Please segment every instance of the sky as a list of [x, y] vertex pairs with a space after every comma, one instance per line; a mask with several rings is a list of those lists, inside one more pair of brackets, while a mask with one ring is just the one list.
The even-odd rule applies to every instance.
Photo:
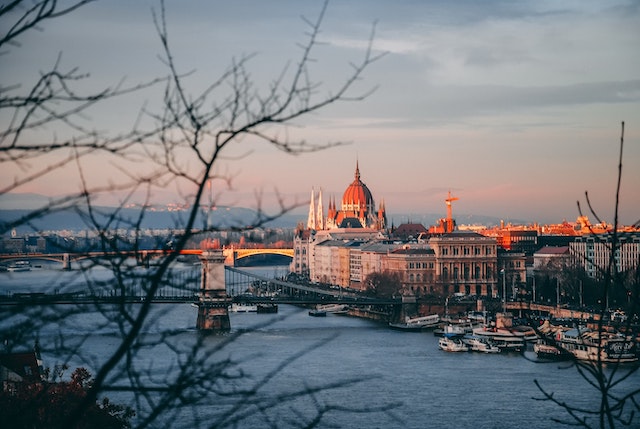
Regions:
[[[453, 203], [453, 212], [551, 224], [575, 220], [586, 190], [600, 218], [612, 221], [622, 120], [626, 122], [620, 214], [623, 225], [640, 219], [640, 1], [418, 1], [336, 0], [329, 2], [311, 72], [325, 94], [350, 72], [350, 63], [361, 59], [375, 24], [373, 51], [386, 54], [367, 69], [353, 91], [354, 96], [376, 88], [365, 100], [334, 104], [295, 123], [288, 131], [313, 143], [340, 141], [348, 144], [315, 153], [292, 156], [265, 145], [245, 142], [231, 148], [217, 168], [233, 176], [233, 189], [214, 185], [219, 204], [251, 207], [260, 193], [268, 206], [275, 190], [290, 203], [308, 200], [312, 188], [322, 189], [325, 205], [331, 197], [338, 201], [354, 177], [356, 163], [377, 204], [383, 200], [388, 214], [444, 213], [447, 191], [460, 199]], [[323, 1], [224, 1], [166, 0], [166, 16], [172, 49], [189, 91], [196, 95], [242, 55], [254, 55], [247, 65], [257, 88], [266, 88], [288, 64], [296, 64], [307, 29], [304, 18], [316, 20]], [[2, 86], [21, 84], [23, 88], [60, 56], [62, 64], [90, 74], [80, 85], [89, 90], [119, 83], [133, 84], [166, 74], [151, 11], [159, 2], [109, 0], [90, 4], [21, 38], [0, 63]], [[83, 120], [100, 130], [128, 129], [136, 123], [141, 106], [151, 110], [163, 94], [160, 86], [88, 111]], [[77, 169], [55, 171], [14, 191], [56, 196], [79, 190]], [[85, 168], [95, 180], [111, 183], [121, 174], [108, 159], [88, 160]], [[157, 202], [180, 202], [182, 189], [169, 184], [153, 194]], [[30, 166], [8, 164], [0, 170], [0, 181], [10, 183]], [[66, 132], [47, 127], [31, 138], [50, 138]], [[8, 113], [0, 111], [0, 123], [6, 126]]]

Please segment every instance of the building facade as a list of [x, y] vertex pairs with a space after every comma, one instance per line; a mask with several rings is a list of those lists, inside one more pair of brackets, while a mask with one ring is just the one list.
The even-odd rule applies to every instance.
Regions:
[[322, 230], [340, 228], [357, 228], [374, 229], [379, 231], [387, 228], [386, 209], [383, 200], [377, 209], [372, 193], [361, 179], [358, 162], [356, 164], [354, 179], [344, 192], [339, 209], [334, 198], [329, 201], [326, 215], [324, 211], [322, 191], [320, 190], [317, 197], [314, 190], [312, 190], [307, 224], [307, 228], [314, 230]]
[[497, 297], [497, 271], [498, 263], [497, 244], [495, 238], [487, 237], [471, 231], [454, 231], [454, 232], [430, 238], [429, 245], [433, 249], [436, 261], [435, 274], [436, 290], [444, 297], [455, 293], [469, 295]]
[[[612, 234], [599, 234], [577, 237], [573, 242], [569, 243], [569, 251], [571, 262], [577, 266], [582, 267], [589, 277], [596, 279], [601, 278], [609, 265], [610, 259], [612, 255]], [[634, 232], [628, 233], [622, 232], [618, 234], [619, 242], [613, 254], [613, 259], [616, 271], [622, 273], [630, 271], [638, 268], [640, 261], [640, 233]]]
[[[313, 282], [327, 283], [342, 287], [363, 290], [367, 289], [366, 279], [370, 274], [384, 272], [397, 273], [402, 282], [402, 294], [420, 296], [433, 295], [447, 297], [455, 294], [481, 296], [495, 298], [502, 295], [504, 287], [508, 282], [510, 292], [521, 285], [526, 279], [525, 253], [499, 251], [494, 238], [467, 231], [459, 231], [431, 237], [423, 243], [391, 242], [382, 235], [365, 234], [365, 230], [359, 229], [349, 231], [337, 229], [332, 231], [316, 232], [311, 240], [300, 239], [294, 242], [294, 255], [308, 254], [309, 279]], [[297, 274], [305, 274], [301, 269], [305, 264], [299, 264]]]

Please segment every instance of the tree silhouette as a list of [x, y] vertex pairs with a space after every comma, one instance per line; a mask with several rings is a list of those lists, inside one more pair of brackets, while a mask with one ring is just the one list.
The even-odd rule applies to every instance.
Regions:
[[399, 273], [395, 272], [383, 271], [385, 272], [374, 272], [368, 275], [365, 280], [365, 284], [367, 285], [367, 293], [379, 298], [390, 298], [399, 293], [402, 286]]
[[[0, 408], [3, 418], [3, 424], [13, 428], [65, 428], [70, 414], [76, 410], [92, 385], [92, 376], [85, 368], [77, 368], [72, 373], [69, 381], [64, 381], [60, 379], [64, 371], [52, 371], [50, 380], [24, 382], [16, 384], [16, 392], [0, 391]], [[131, 427], [130, 420], [134, 413], [129, 407], [114, 404], [105, 396], [101, 401], [85, 408], [73, 427], [78, 428], [107, 428], [118, 429]]]
[[[296, 62], [277, 76], [266, 89], [257, 88], [250, 72], [251, 55], [241, 56], [203, 90], [189, 91], [189, 73], [182, 71], [172, 51], [165, 4], [161, 1], [153, 14], [166, 75], [127, 87], [121, 83], [87, 94], [83, 82], [91, 78], [73, 67], [66, 69], [61, 58], [35, 82], [11, 82], [0, 87], [0, 111], [5, 119], [0, 136], [0, 165], [20, 166], [20, 174], [0, 188], [0, 195], [20, 191], [22, 187], [60, 170], [75, 171], [79, 192], [55, 199], [21, 217], [0, 225], [1, 234], [21, 226], [35, 227], [33, 222], [55, 212], [75, 212], [108, 258], [87, 258], [75, 272], [77, 280], [51, 279], [51, 290], [73, 291], [73, 283], [81, 281], [86, 293], [122, 297], [135, 290], [145, 293], [141, 303], [79, 305], [62, 309], [55, 306], [1, 307], [0, 332], [8, 352], [31, 344], [40, 336], [44, 354], [52, 354], [67, 362], [84, 362], [96, 373], [76, 407], [65, 419], [69, 427], [77, 425], [106, 392], [118, 392], [131, 400], [136, 413], [135, 426], [148, 427], [190, 414], [189, 426], [239, 426], [252, 414], [268, 415], [270, 410], [293, 403], [302, 396], [314, 397], [318, 392], [346, 386], [359, 380], [328, 381], [322, 385], [304, 387], [277, 398], [256, 394], [287, 365], [309, 351], [305, 348], [261, 379], [238, 387], [238, 379], [243, 379], [242, 362], [224, 356], [224, 348], [243, 333], [235, 333], [216, 342], [201, 336], [184, 341], [183, 331], [158, 327], [165, 312], [152, 306], [152, 300], [162, 289], [178, 287], [171, 280], [180, 274], [176, 264], [180, 250], [220, 230], [243, 231], [259, 227], [301, 204], [277, 197], [277, 209], [267, 213], [261, 194], [257, 194], [253, 220], [225, 226], [198, 223], [199, 214], [218, 203], [208, 188], [221, 189], [232, 185], [232, 176], [216, 166], [244, 138], [296, 156], [344, 144], [340, 142], [317, 143], [290, 137], [288, 128], [294, 121], [338, 102], [364, 100], [373, 89], [355, 93], [355, 86], [367, 68], [381, 56], [372, 52], [373, 31], [361, 59], [351, 64], [352, 69], [336, 87], [326, 88], [314, 75], [314, 55], [327, 6], [324, 2], [315, 20], [304, 20], [309, 29]], [[153, 203], [153, 192], [176, 182], [183, 184], [182, 206], [187, 208], [176, 220], [171, 249], [143, 270], [129, 262], [145, 259], [141, 248], [142, 224]], [[62, 5], [55, 0], [27, 1], [14, 0], [0, 8], [0, 23], [5, 32], [0, 38], [0, 48], [8, 59], [23, 34], [44, 27], [49, 19], [60, 19], [93, 1], [85, 0]], [[126, 95], [128, 101], [142, 90], [157, 90], [162, 96], [162, 104], [141, 107], [140, 118], [128, 132], [111, 134], [100, 130], [100, 125], [86, 126], [86, 113], [100, 103]], [[316, 427], [327, 412], [388, 411], [390, 405], [361, 409], [317, 402], [313, 413], [289, 424], [295, 426]], [[89, 159], [101, 155], [120, 171], [119, 182], [93, 185]], [[110, 331], [116, 340], [105, 356], [95, 357], [87, 347], [97, 330]], [[163, 352], [171, 367], [159, 369], [142, 356]], [[97, 203], [104, 194], [119, 195], [120, 206], [108, 210]], [[143, 194], [142, 209], [134, 216], [123, 209]], [[220, 405], [205, 416], [191, 410], [212, 402]], [[78, 250], [71, 241], [61, 249], [70, 253]], [[66, 333], [69, 328], [75, 333], [72, 339]], [[158, 242], [158, 248], [166, 248], [166, 243]]]
[[[567, 411], [567, 419], [554, 419], [557, 423], [578, 427], [608, 429], [619, 427], [637, 427], [640, 414], [640, 387], [632, 385], [629, 391], [628, 382], [640, 370], [637, 365], [608, 364], [602, 361], [600, 353], [601, 344], [598, 348], [597, 359], [588, 361], [572, 359], [572, 365], [589, 386], [599, 393], [599, 402], [592, 407], [577, 406], [569, 401], [564, 401], [547, 389], [538, 380], [534, 380], [543, 395], [542, 400], [550, 401]], [[624, 142], [624, 122], [622, 122], [619, 148], [618, 179], [615, 196], [613, 229], [604, 236], [593, 234], [592, 238], [608, 247], [608, 260], [605, 266], [597, 267], [599, 315], [595, 329], [600, 335], [608, 331], [609, 310], [608, 301], [613, 291], [622, 290], [628, 298], [627, 313], [629, 317], [619, 328], [636, 349], [640, 346], [638, 342], [639, 334], [637, 321], [640, 314], [640, 263], [630, 272], [622, 272], [615, 261], [622, 244], [620, 238], [618, 212], [620, 201], [620, 191], [622, 180], [622, 166]], [[588, 192], [584, 193], [589, 212], [601, 223], [601, 218], [591, 204]], [[550, 339], [554, 346], [562, 349], [562, 345]], [[585, 262], [593, 261], [591, 256], [585, 255]], [[578, 211], [583, 214], [580, 202], [578, 200]], [[634, 226], [640, 226], [640, 219]]]

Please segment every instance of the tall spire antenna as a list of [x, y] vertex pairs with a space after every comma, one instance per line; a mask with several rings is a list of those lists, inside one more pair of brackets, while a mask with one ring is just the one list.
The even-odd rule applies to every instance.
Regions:
[[452, 197], [451, 194], [450, 190], [449, 190], [447, 199], [445, 199], [447, 210], [447, 217], [446, 221], [447, 225], [446, 232], [452, 232], [454, 228], [454, 223], [452, 215], [452, 202], [458, 200], [458, 198], [456, 197]]
[[207, 212], [207, 224], [206, 226], [207, 230], [210, 230], [212, 226], [212, 216], [213, 200], [212, 179], [209, 179], [207, 184], [209, 192], [209, 198]]

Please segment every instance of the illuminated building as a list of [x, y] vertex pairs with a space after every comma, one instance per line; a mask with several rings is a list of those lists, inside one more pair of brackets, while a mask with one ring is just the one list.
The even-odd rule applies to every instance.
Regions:
[[330, 199], [326, 216], [324, 214], [321, 189], [317, 197], [312, 189], [307, 228], [315, 230], [321, 230], [339, 228], [364, 228], [378, 230], [383, 230], [387, 227], [386, 210], [383, 200], [376, 211], [374, 199], [370, 190], [361, 179], [358, 162], [356, 165], [354, 181], [348, 186], [343, 195], [339, 210], [334, 199]]

